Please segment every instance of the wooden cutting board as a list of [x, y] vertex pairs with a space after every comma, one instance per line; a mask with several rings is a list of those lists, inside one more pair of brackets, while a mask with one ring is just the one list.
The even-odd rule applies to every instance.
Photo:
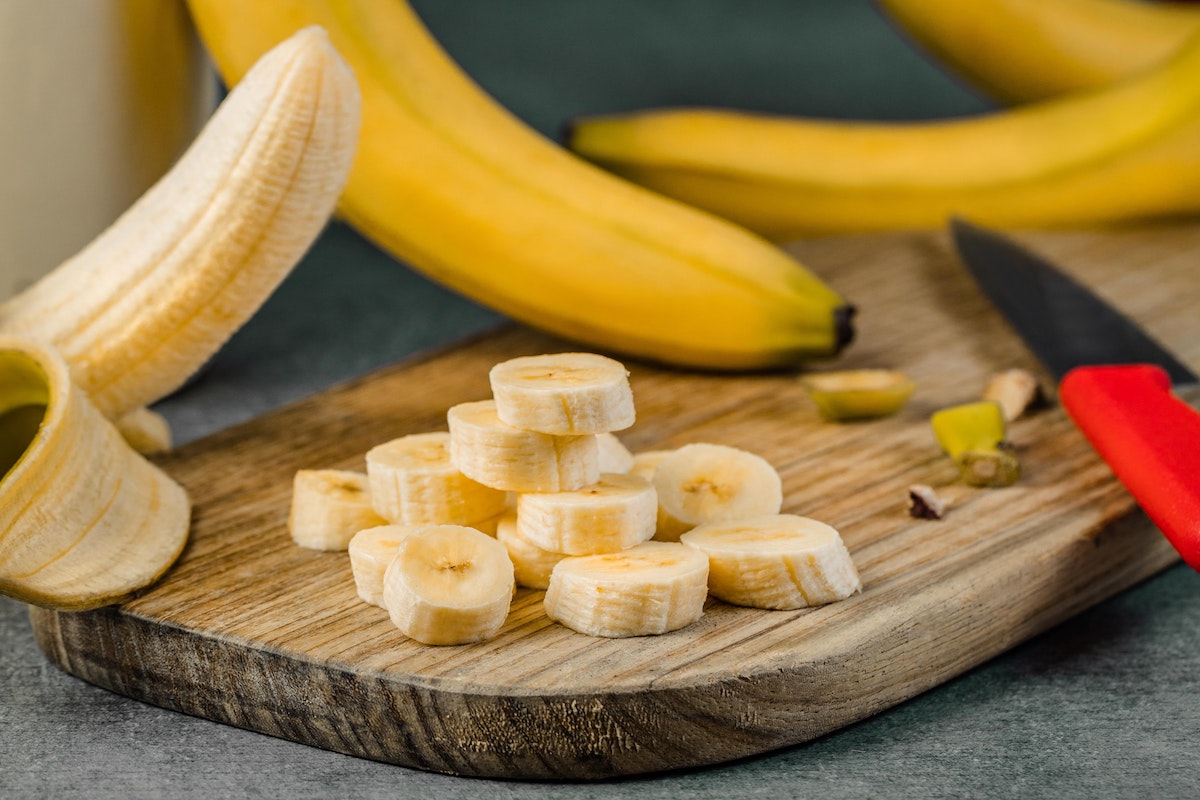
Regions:
[[[38, 644], [57, 666], [88, 681], [150, 703], [331, 750], [444, 773], [525, 778], [596, 778], [712, 764], [799, 743], [881, 711], [947, 680], [1177, 561], [1173, 553], [1056, 406], [1016, 422], [1010, 432], [1025, 471], [1019, 485], [991, 490], [959, 486], [954, 467], [933, 442], [927, 418], [940, 407], [976, 398], [989, 374], [1036, 363], [970, 282], [939, 235], [913, 234], [829, 239], [796, 245], [797, 254], [860, 306], [859, 339], [835, 366], [903, 368], [920, 386], [908, 408], [894, 418], [854, 424], [823, 423], [791, 374], [726, 376], [670, 371], [628, 361], [640, 419], [622, 438], [634, 451], [710, 440], [763, 454], [783, 475], [786, 511], [822, 519], [840, 529], [865, 581], [862, 595], [817, 609], [767, 612], [710, 601], [700, 622], [665, 636], [618, 640], [588, 638], [546, 620], [539, 592], [520, 590], [505, 628], [493, 641], [469, 646], [425, 647], [404, 638], [380, 609], [358, 602], [347, 557], [295, 548], [285, 530], [292, 474], [299, 468], [362, 468], [369, 447], [402, 434], [441, 429], [450, 404], [487, 397], [489, 366], [512, 356], [572, 347], [516, 327], [393, 367], [181, 449], [160, 463], [189, 490], [196, 506], [191, 541], [182, 559], [158, 585], [124, 606], [83, 613], [31, 612]], [[1106, 233], [1043, 234], [1023, 238], [1113, 300], [1192, 365], [1199, 365], [1200, 226]], [[906, 488], [915, 482], [933, 485], [950, 503], [944, 521], [913, 520], [905, 511]]]

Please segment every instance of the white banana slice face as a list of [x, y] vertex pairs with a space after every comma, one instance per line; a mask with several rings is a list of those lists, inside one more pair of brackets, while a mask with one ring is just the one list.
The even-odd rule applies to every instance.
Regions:
[[463, 474], [452, 461], [450, 455], [450, 434], [445, 431], [404, 436], [374, 447], [366, 455], [371, 501], [377, 513], [389, 522], [405, 524], [445, 524], [470, 525], [496, 516], [505, 510], [507, 498], [505, 492], [481, 484]]
[[596, 435], [560, 436], [518, 429], [500, 420], [495, 401], [486, 400], [459, 404], [449, 409], [447, 416], [450, 432], [450, 455], [456, 467], [475, 481], [498, 490], [517, 492], [554, 492], [578, 489], [596, 482], [600, 477], [599, 454]]
[[653, 485], [641, 478], [627, 475], [603, 474], [598, 482], [582, 489], [568, 492], [519, 494], [517, 504], [517, 526], [520, 536], [530, 543], [544, 550], [575, 555], [614, 552], [630, 547], [650, 539], [654, 535], [657, 513], [657, 501]]
[[353, 536], [348, 545], [348, 553], [358, 596], [366, 603], [383, 608], [383, 587], [386, 570], [395, 556], [403, 539], [415, 530], [420, 530], [423, 526], [397, 525], [384, 525], [362, 529]]
[[580, 633], [611, 638], [661, 634], [684, 627], [701, 618], [707, 593], [708, 559], [703, 553], [678, 543], [647, 542], [621, 552], [565, 558], [554, 567], [544, 602], [545, 611], [550, 618]]
[[565, 554], [545, 550], [531, 543], [521, 536], [517, 526], [517, 519], [515, 513], [502, 518], [497, 528], [497, 538], [507, 549], [514, 567], [516, 583], [520, 586], [531, 589], [544, 590], [548, 587], [552, 570], [557, 563], [567, 556]]
[[493, 366], [489, 374], [499, 418], [515, 428], [557, 435], [597, 434], [629, 428], [635, 421], [634, 403], [626, 368], [618, 361], [592, 353], [560, 353], [515, 358]]
[[769, 462], [755, 454], [728, 446], [704, 443], [684, 445], [662, 460], [656, 468], [653, 482], [662, 508], [671, 516], [690, 527], [705, 523], [778, 513], [782, 506], [782, 485], [779, 475]]
[[634, 456], [622, 442], [613, 433], [603, 433], [596, 436], [599, 453], [599, 465], [601, 473], [628, 474], [634, 465]]
[[345, 551], [353, 536], [363, 529], [386, 524], [386, 520], [376, 513], [370, 501], [366, 474], [344, 470], [298, 470], [294, 476], [292, 500], [288, 521], [289, 531], [295, 543], [304, 548], [326, 551]]
[[515, 590], [514, 569], [503, 544], [481, 532], [464, 526], [438, 525], [416, 530], [405, 537], [385, 573], [383, 595], [384, 603], [394, 624], [408, 636], [422, 643], [434, 645], [454, 645], [482, 641], [495, 635], [506, 619]]
[[[658, 504], [656, 527], [654, 539], [658, 541], [674, 542], [679, 540], [681, 534], [691, 529], [693, 526], [678, 519], [664, 509], [660, 500]], [[666, 457], [672, 454], [675, 450], [653, 450], [638, 453], [633, 456], [634, 461], [629, 473], [641, 477], [653, 483], [655, 474], [658, 466]]]
[[861, 581], [850, 555], [837, 531], [828, 525], [812, 519], [793, 515], [772, 515], [702, 525], [683, 535], [680, 542], [705, 554], [709, 561], [709, 591], [713, 596], [732, 604], [768, 609], [793, 609], [821, 605], [844, 599], [861, 590]]

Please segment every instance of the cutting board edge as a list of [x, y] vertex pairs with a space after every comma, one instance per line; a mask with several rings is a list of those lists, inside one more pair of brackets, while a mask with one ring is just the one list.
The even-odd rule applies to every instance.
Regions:
[[[157, 706], [319, 748], [401, 766], [454, 775], [529, 780], [590, 780], [674, 771], [734, 761], [798, 745], [880, 713], [960, 675], [1178, 562], [1177, 556], [1143, 515], [1135, 511], [1117, 523], [1116, 547], [1105, 547], [1086, 538], [1060, 543], [1061, 558], [1047, 558], [1042, 567], [1051, 571], [1068, 562], [1077, 568], [1079, 548], [1101, 552], [1074, 574], [1080, 584], [1102, 587], [1073, 605], [1032, 607], [1020, 629], [996, 622], [996, 631], [1008, 637], [989, 637], [987, 629], [969, 631], [992, 644], [969, 649], [969, 658], [953, 663], [938, 658], [939, 642], [917, 640], [918, 651], [897, 656], [921, 658], [904, 681], [879, 681], [880, 691], [853, 707], [835, 691], [833, 705], [806, 705], [795, 700], [832, 690], [821, 664], [777, 662], [752, 674], [727, 674], [721, 681], [662, 682], [640, 691], [577, 693], [456, 691], [444, 680], [435, 685], [354, 670], [350, 665], [308, 661], [131, 614], [117, 606], [88, 612], [60, 612], [32, 607], [29, 615], [37, 644], [49, 660], [62, 671], [106, 689]], [[675, 742], [637, 741], [647, 717], [680, 736]], [[529, 747], [496, 748], [496, 742], [451, 730], [465, 718], [474, 728]], [[538, 742], [559, 741], [558, 753], [531, 744], [520, 735], [530, 725], [559, 733]], [[927, 603], [944, 604], [972, 581], [968, 576], [925, 599]], [[314, 687], [325, 692], [316, 710], [304, 701], [313, 697]], [[140, 669], [129, 669], [127, 648], [139, 659]], [[863, 671], [840, 663], [842, 671], [859, 676]], [[998, 586], [1014, 576], [993, 575]], [[238, 676], [236, 682], [222, 683], [222, 676]], [[1113, 527], [1101, 534], [1112, 543]]]

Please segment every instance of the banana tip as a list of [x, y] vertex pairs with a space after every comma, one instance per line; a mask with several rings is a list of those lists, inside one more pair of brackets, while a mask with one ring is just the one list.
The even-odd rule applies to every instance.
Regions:
[[851, 343], [855, 335], [855, 330], [853, 319], [857, 311], [855, 306], [847, 303], [837, 307], [834, 311], [835, 347], [835, 353], [840, 353], [845, 347]]

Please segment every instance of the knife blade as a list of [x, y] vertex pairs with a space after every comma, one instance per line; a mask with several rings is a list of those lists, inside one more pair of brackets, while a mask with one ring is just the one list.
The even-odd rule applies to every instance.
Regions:
[[1200, 380], [1188, 367], [1107, 302], [1043, 258], [1002, 235], [957, 218], [951, 221], [952, 237], [961, 260], [978, 285], [1058, 382], [1060, 401], [1070, 418], [1188, 565], [1200, 571], [1200, 414], [1176, 395], [1173, 389], [1198, 384]]

